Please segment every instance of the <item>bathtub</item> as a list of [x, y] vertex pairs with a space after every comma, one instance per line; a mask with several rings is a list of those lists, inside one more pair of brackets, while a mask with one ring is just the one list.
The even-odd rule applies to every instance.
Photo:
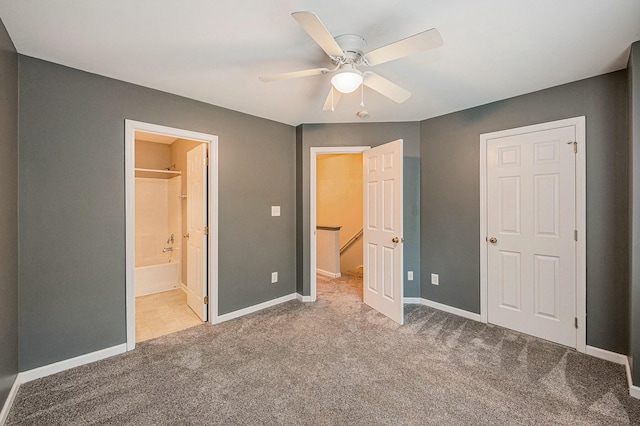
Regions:
[[165, 259], [164, 262], [140, 267], [135, 267], [134, 277], [135, 287], [135, 297], [166, 291], [181, 287], [180, 278], [180, 262], [167, 262]]

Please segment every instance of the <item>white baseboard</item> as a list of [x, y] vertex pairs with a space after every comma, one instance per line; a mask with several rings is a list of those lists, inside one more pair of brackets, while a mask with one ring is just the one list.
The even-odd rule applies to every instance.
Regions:
[[303, 302], [313, 302], [311, 296], [304, 296], [299, 293], [296, 293], [296, 297], [298, 301]]
[[214, 324], [217, 324], [259, 311], [291, 300], [296, 300], [298, 293], [293, 293], [288, 295], [284, 296], [242, 309], [218, 316], [214, 321]]
[[480, 314], [474, 313], [464, 310], [447, 305], [436, 302], [422, 298], [421, 300], [421, 304], [436, 309], [456, 315], [479, 322], [483, 322]]
[[79, 366], [87, 364], [126, 352], [127, 348], [126, 343], [122, 344], [79, 356], [19, 373], [20, 383], [24, 383], [54, 374]]
[[585, 352], [586, 354], [618, 364], [625, 365], [627, 362], [627, 356], [625, 355], [606, 350], [591, 346], [587, 345]]
[[422, 299], [419, 297], [404, 297], [403, 299], [403, 303], [406, 304], [422, 304]]
[[342, 277], [340, 272], [336, 273], [334, 273], [318, 268], [316, 268], [316, 272], [321, 275], [326, 276], [333, 279]]
[[631, 370], [628, 356], [610, 351], [587, 345], [585, 352], [586, 354], [618, 364], [624, 365], [625, 367], [630, 396], [637, 399], [640, 399], [640, 387], [633, 385]]
[[632, 375], [630, 365], [629, 359], [630, 358], [626, 357], [625, 364], [627, 378], [629, 389], [629, 395], [634, 398], [639, 399], [640, 399], [640, 387], [638, 386], [633, 385]]
[[20, 379], [20, 375], [18, 374], [15, 379], [6, 400], [0, 413], [0, 425], [4, 425], [8, 417], [9, 413], [19, 389], [21, 383]]

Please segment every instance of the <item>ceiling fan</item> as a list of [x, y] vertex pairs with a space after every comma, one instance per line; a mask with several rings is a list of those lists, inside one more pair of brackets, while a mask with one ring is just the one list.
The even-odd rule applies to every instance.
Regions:
[[443, 42], [440, 33], [434, 28], [411, 36], [365, 53], [366, 43], [365, 39], [359, 35], [353, 34], [344, 34], [334, 38], [326, 28], [315, 13], [302, 11], [291, 13], [293, 17], [311, 37], [327, 54], [335, 66], [334, 68], [318, 68], [258, 77], [263, 82], [271, 82], [279, 80], [333, 73], [331, 80], [332, 85], [322, 110], [333, 110], [342, 95], [351, 93], [363, 85], [372, 89], [398, 103], [404, 102], [411, 96], [410, 92], [394, 83], [370, 71], [361, 71], [359, 67], [370, 67], [408, 56], [423, 51], [442, 46]]

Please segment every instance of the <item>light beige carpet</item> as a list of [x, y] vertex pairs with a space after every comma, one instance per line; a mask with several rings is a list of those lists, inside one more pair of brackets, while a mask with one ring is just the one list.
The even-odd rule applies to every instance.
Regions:
[[88, 424], [139, 425], [237, 425], [347, 425], [611, 425], [640, 424], [640, 401], [628, 398], [624, 367], [581, 354], [557, 345], [492, 326], [471, 321], [422, 306], [407, 306], [405, 326], [401, 327], [361, 303], [360, 275], [352, 275], [334, 281], [320, 280], [317, 303], [305, 304], [294, 301], [215, 326], [201, 325], [139, 344], [135, 351], [22, 385], [9, 418], [9, 425], [84, 425]]

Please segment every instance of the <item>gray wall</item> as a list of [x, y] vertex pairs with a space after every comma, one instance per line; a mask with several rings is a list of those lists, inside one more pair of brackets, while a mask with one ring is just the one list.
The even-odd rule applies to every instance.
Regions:
[[[628, 353], [629, 311], [628, 297], [627, 220], [627, 80], [625, 71], [619, 71], [428, 120], [421, 122], [421, 229], [422, 297], [476, 313], [480, 312], [479, 285], [479, 135], [485, 133], [578, 116], [586, 116], [587, 206], [587, 344], [619, 353]], [[430, 273], [440, 273], [440, 286], [430, 285]]]
[[0, 217], [0, 287], [0, 409], [4, 404], [18, 371], [18, 262], [17, 173], [18, 159], [17, 155], [18, 139], [18, 56], [11, 40], [1, 20], [0, 21]]
[[[292, 293], [295, 289], [295, 131], [293, 127], [27, 57], [20, 56], [20, 125], [19, 170], [20, 260], [21, 264], [19, 322], [20, 372], [125, 342], [125, 299], [124, 122], [129, 119], [219, 135], [219, 307], [222, 314]], [[281, 217], [270, 217], [270, 205], [281, 205]], [[270, 284], [271, 271], [279, 271], [279, 283]]]
[[631, 47], [631, 53], [628, 65], [628, 86], [629, 118], [628, 122], [629, 134], [629, 225], [630, 229], [629, 236], [629, 285], [630, 327], [629, 342], [633, 384], [640, 385], [640, 368], [633, 365], [633, 360], [640, 359], [640, 42], [636, 42]]
[[416, 122], [401, 122], [395, 123], [318, 124], [305, 124], [298, 127], [298, 135], [296, 139], [296, 153], [298, 164], [296, 171], [297, 187], [298, 220], [297, 233], [297, 254], [298, 292], [305, 295], [310, 295], [310, 236], [309, 232], [310, 212], [310, 179], [310, 147], [345, 146], [377, 146], [398, 139], [404, 139], [404, 249], [404, 270], [414, 270], [414, 281], [407, 281], [404, 273], [404, 287], [405, 297], [420, 297], [420, 287], [418, 279], [420, 275], [420, 205], [419, 201], [420, 163], [419, 145], [420, 141], [420, 125]]

